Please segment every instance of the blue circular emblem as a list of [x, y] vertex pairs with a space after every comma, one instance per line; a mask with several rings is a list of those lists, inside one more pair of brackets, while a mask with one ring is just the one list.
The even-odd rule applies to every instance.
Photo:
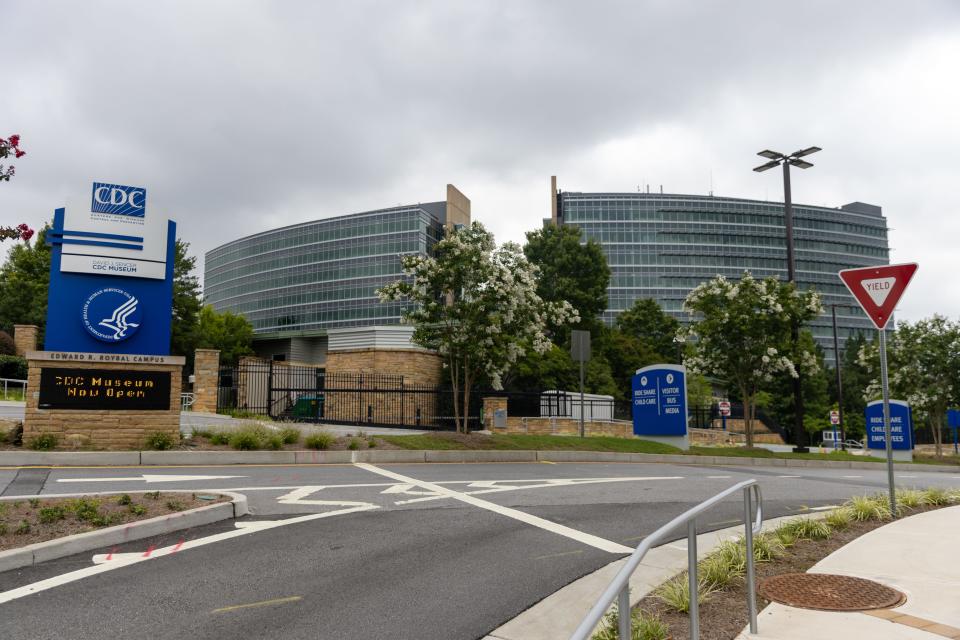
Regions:
[[139, 301], [136, 297], [123, 289], [110, 287], [97, 290], [90, 294], [85, 301], [82, 308], [82, 321], [85, 328], [90, 334], [99, 340], [110, 343], [123, 341], [135, 334], [142, 322], [142, 314]]

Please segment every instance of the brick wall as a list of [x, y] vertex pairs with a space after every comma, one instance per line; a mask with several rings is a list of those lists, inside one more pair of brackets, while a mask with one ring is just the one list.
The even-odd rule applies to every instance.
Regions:
[[405, 384], [440, 385], [442, 372], [442, 359], [435, 353], [414, 349], [373, 349], [369, 348], [327, 352], [326, 369], [327, 373], [373, 373], [403, 376]]
[[219, 350], [211, 349], [197, 349], [195, 353], [194, 378], [193, 391], [195, 398], [192, 410], [198, 412], [216, 413], [219, 378]]
[[[175, 442], [179, 442], [180, 412], [180, 399], [182, 364], [134, 364], [126, 363], [53, 361], [28, 358], [28, 392], [26, 402], [24, 425], [24, 442], [42, 434], [52, 434], [57, 436], [60, 448], [74, 443], [96, 449], [115, 450], [139, 450], [143, 448], [147, 436], [156, 432], [168, 433]], [[84, 410], [39, 410], [38, 405], [41, 370], [46, 367], [81, 369], [105, 369], [171, 372], [170, 411]]]
[[23, 356], [29, 351], [35, 351], [37, 348], [37, 344], [39, 329], [36, 325], [14, 325], [14, 339], [16, 355]]
[[[579, 420], [567, 418], [546, 417], [542, 418], [522, 417], [507, 417], [507, 427], [503, 429], [494, 428], [491, 415], [488, 429], [495, 433], [511, 434], [560, 435], [579, 436], [580, 425]], [[632, 423], [624, 421], [598, 422], [587, 421], [584, 424], [585, 436], [604, 436], [628, 438], [634, 437]], [[485, 424], [487, 419], [485, 411]]]

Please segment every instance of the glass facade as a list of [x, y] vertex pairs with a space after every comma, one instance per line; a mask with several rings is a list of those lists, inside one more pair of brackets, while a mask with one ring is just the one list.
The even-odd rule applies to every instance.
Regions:
[[[607, 257], [612, 273], [604, 319], [608, 324], [640, 298], [654, 298], [670, 314], [684, 322], [688, 319], [681, 306], [688, 292], [697, 285], [720, 274], [735, 280], [747, 269], [758, 277], [776, 276], [785, 281], [787, 276], [784, 212], [783, 203], [705, 196], [637, 193], [593, 193], [563, 192], [557, 195], [559, 222], [580, 227], [586, 237], [599, 241]], [[886, 221], [879, 207], [856, 202], [837, 209], [794, 204], [794, 233], [797, 282], [803, 288], [814, 288], [822, 294], [826, 313], [812, 323], [811, 329], [832, 367], [833, 357], [830, 305], [836, 305], [840, 347], [851, 334], [872, 329], [872, 325], [836, 275], [840, 269], [889, 263]]]
[[441, 202], [385, 209], [309, 222], [260, 233], [231, 242], [208, 252], [205, 259], [205, 301], [219, 311], [229, 311], [244, 315], [252, 324], [258, 337], [293, 335], [321, 335], [330, 328], [399, 324], [402, 303], [381, 303], [374, 292], [383, 285], [401, 278], [400, 256], [407, 254], [426, 254], [443, 234], [442, 212], [447, 203]]

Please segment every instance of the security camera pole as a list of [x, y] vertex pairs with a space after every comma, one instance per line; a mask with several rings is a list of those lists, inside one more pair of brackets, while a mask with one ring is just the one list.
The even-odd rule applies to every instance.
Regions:
[[589, 331], [579, 330], [573, 330], [571, 333], [571, 354], [573, 359], [579, 362], [580, 404], [580, 436], [582, 439], [585, 435], [585, 424], [584, 415], [585, 411], [584, 400], [584, 372], [585, 362], [589, 360], [591, 356], [591, 336]]

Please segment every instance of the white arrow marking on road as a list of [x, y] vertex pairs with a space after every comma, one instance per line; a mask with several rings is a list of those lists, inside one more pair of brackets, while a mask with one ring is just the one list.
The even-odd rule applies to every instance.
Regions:
[[368, 502], [348, 501], [320, 500], [306, 500], [304, 498], [325, 488], [321, 486], [306, 486], [295, 490], [278, 498], [279, 504], [290, 504], [332, 506], [340, 506], [370, 509], [378, 508], [378, 506]]
[[131, 477], [88, 478], [57, 479], [57, 482], [62, 483], [112, 482], [134, 482], [143, 481], [147, 483], [200, 481], [226, 479], [239, 478], [244, 478], [248, 476], [229, 475], [225, 476], [185, 475], [151, 475], [145, 474], [141, 476]]
[[413, 484], [397, 484], [389, 487], [381, 492], [383, 494], [405, 494], [409, 495], [432, 496], [437, 494], [420, 490], [413, 490]]

